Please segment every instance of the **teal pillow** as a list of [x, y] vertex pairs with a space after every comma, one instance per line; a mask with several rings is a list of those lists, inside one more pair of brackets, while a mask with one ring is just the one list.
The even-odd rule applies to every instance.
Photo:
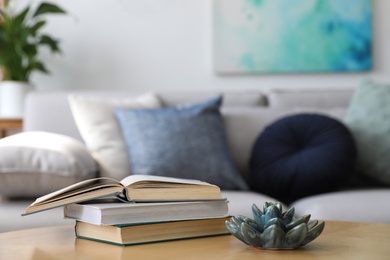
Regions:
[[388, 158], [390, 153], [390, 85], [382, 84], [378, 84], [371, 81], [364, 81], [356, 90], [347, 111], [344, 121], [346, 125], [350, 130], [356, 142], [358, 152], [357, 171], [383, 183], [390, 184], [390, 162]]
[[248, 189], [247, 185], [236, 169], [228, 149], [223, 120], [219, 110], [223, 98], [219, 96], [196, 105], [178, 108], [146, 109], [131, 109], [119, 108], [115, 109], [115, 114], [118, 119], [128, 150], [131, 168], [134, 174], [141, 174], [196, 179], [208, 182], [217, 185], [222, 189], [234, 190], [239, 189]]

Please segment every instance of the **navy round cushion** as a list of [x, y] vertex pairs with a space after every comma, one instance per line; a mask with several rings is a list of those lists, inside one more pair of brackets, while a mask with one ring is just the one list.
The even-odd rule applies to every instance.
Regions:
[[320, 193], [328, 192], [334, 190], [347, 181], [350, 174], [353, 171], [357, 154], [355, 144], [352, 136], [348, 129], [339, 121], [324, 115], [314, 114], [298, 114], [280, 119], [268, 126], [257, 139], [254, 145], [250, 160], [250, 180], [252, 189], [271, 196], [285, 202], [290, 202], [299, 198]]

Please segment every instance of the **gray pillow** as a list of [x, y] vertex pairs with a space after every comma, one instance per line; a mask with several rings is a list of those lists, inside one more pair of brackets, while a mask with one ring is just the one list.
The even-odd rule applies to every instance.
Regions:
[[13, 135], [0, 139], [0, 196], [11, 197], [38, 197], [83, 180], [96, 177], [98, 170], [96, 163], [84, 145], [79, 141], [71, 137], [47, 132], [24, 132]]
[[247, 189], [247, 185], [236, 169], [228, 149], [223, 121], [219, 108], [222, 102], [222, 97], [217, 97], [195, 105], [179, 108], [143, 109], [128, 109], [118, 108], [114, 111], [119, 121], [129, 153], [133, 174], [141, 174], [167, 176], [202, 180], [217, 185], [222, 189]]
[[358, 160], [357, 165], [358, 171], [383, 183], [390, 184], [390, 162], [388, 159], [390, 152], [390, 140], [389, 136], [390, 130], [390, 85], [379, 84], [369, 81], [364, 81], [356, 90], [350, 104], [345, 117], [345, 123], [353, 135], [358, 149]]

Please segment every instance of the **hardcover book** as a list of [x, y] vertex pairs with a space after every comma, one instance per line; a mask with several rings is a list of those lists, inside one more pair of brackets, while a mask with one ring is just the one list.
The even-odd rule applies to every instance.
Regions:
[[75, 229], [76, 237], [91, 240], [119, 245], [123, 246], [130, 245], [149, 243], [176, 240], [210, 236], [225, 235], [230, 234], [225, 225], [225, 221], [229, 220], [229, 217], [219, 218], [192, 220], [150, 223], [141, 224], [111, 225], [106, 226], [89, 224], [90, 223], [76, 222]]
[[176, 178], [146, 175], [130, 175], [119, 182], [113, 179], [104, 177], [86, 180], [69, 186], [36, 199], [31, 205], [27, 207], [22, 215], [25, 215], [73, 203], [76, 203], [114, 195], [125, 201], [145, 202], [160, 201], [186, 201], [207, 200], [222, 199], [221, 191], [219, 187], [202, 181]]
[[73, 204], [69, 204], [64, 207], [64, 217], [74, 219], [80, 221], [98, 225], [105, 225], [128, 224], [156, 222], [196, 219], [209, 218], [224, 217], [228, 216], [228, 201], [225, 199], [221, 200], [212, 200], [198, 201], [176, 202], [138, 203], [106, 202], [87, 203]]

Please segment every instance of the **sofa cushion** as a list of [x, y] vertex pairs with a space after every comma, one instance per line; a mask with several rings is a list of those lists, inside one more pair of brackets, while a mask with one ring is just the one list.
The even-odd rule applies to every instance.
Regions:
[[[274, 203], [278, 202], [276, 199], [260, 193], [253, 191], [229, 191], [223, 190], [221, 195], [229, 201], [229, 215], [234, 216], [240, 215], [245, 216], [252, 218], [253, 216], [252, 208], [253, 204], [255, 204], [260, 207], [264, 205], [266, 202], [270, 202]], [[287, 205], [281, 203], [282, 209], [288, 209]]]
[[390, 129], [390, 85], [380, 84], [369, 81], [364, 81], [357, 89], [348, 108], [344, 122], [352, 133], [356, 141], [358, 152], [357, 170], [362, 173], [386, 184], [390, 184], [390, 165], [388, 157], [390, 153], [390, 141], [389, 137]]
[[69, 95], [69, 103], [77, 126], [89, 151], [98, 163], [100, 168], [100, 175], [120, 180], [131, 174], [131, 169], [129, 163], [126, 146], [116, 119], [113, 113], [114, 107], [137, 108], [151, 108], [160, 107], [160, 102], [157, 96], [151, 92], [138, 97], [122, 98], [115, 98], [93, 97], [74, 94]]
[[326, 115], [336, 119], [343, 119], [346, 109], [347, 108], [310, 108], [312, 107], [282, 108], [252, 107], [222, 107], [221, 111], [224, 121], [228, 143], [233, 159], [239, 171], [247, 181], [249, 178], [249, 166], [248, 162], [252, 151], [252, 148], [260, 132], [261, 132], [269, 125], [277, 120], [289, 115], [293, 115], [303, 113], [318, 113]]
[[115, 113], [119, 120], [128, 149], [133, 173], [197, 179], [218, 185], [221, 189], [246, 189], [247, 185], [234, 166], [228, 149], [222, 117], [219, 110], [222, 100], [220, 96], [195, 105], [176, 108], [148, 109], [116, 109]]
[[368, 222], [385, 223], [390, 224], [390, 205], [389, 201], [390, 195], [390, 189], [386, 188], [347, 190], [328, 193], [315, 195], [303, 198], [296, 201], [290, 206], [294, 207], [296, 215], [301, 216], [308, 214], [310, 214], [317, 219], [326, 220], [361, 222]]
[[256, 141], [250, 161], [251, 177], [251, 184], [254, 189], [263, 193], [287, 202], [309, 195], [331, 191], [337, 188], [345, 183], [354, 167], [356, 156], [356, 149], [352, 136], [346, 127], [340, 122], [327, 116], [318, 114], [299, 114], [285, 117], [268, 126]]
[[0, 196], [11, 197], [37, 197], [51, 192], [83, 180], [95, 177], [98, 171], [96, 163], [82, 143], [77, 140], [67, 136], [46, 132], [24, 132], [0, 139]]

